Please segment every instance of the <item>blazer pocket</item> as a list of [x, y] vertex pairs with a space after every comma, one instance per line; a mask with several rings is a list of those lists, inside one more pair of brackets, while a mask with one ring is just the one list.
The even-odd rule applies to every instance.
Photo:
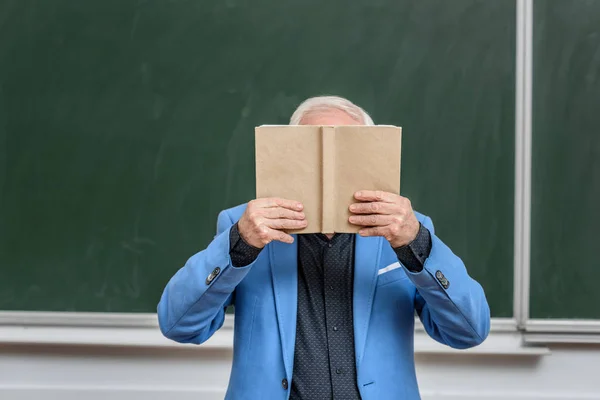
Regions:
[[378, 277], [377, 286], [381, 286], [403, 279], [409, 279], [404, 269], [400, 263], [394, 263], [384, 268], [380, 269], [378, 273]]

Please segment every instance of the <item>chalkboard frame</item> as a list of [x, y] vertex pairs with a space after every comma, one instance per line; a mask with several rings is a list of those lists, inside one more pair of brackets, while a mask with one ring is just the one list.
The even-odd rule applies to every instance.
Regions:
[[[526, 341], [543, 343], [552, 342], [563, 342], [596, 343], [600, 342], [600, 320], [552, 319], [534, 319], [529, 317], [530, 271], [531, 196], [532, 140], [532, 106], [533, 0], [515, 0], [517, 5], [516, 45], [515, 160], [514, 255], [513, 318], [492, 318], [492, 332], [523, 332]], [[107, 313], [8, 311], [0, 311], [0, 343], [36, 343], [44, 341], [26, 334], [27, 329], [38, 328], [42, 330], [34, 334], [46, 335], [54, 330], [64, 328], [72, 329], [62, 343], [75, 343], [72, 339], [76, 333], [83, 335], [82, 343], [110, 344], [115, 345], [162, 346], [167, 345], [159, 336], [155, 313]], [[118, 334], [114, 342], [100, 338], [102, 329], [110, 329]], [[233, 316], [227, 316], [223, 330], [230, 333], [233, 326]], [[230, 345], [217, 341], [214, 347], [230, 348]], [[150, 335], [145, 339], [139, 339], [142, 331]], [[83, 331], [96, 336], [95, 338], [86, 337]]]
[[517, 1], [517, 39], [516, 102], [515, 180], [515, 261], [514, 312], [518, 329], [523, 332], [525, 341], [529, 343], [600, 343], [600, 319], [542, 318], [534, 318], [530, 317], [531, 303], [531, 234], [532, 204], [531, 200], [532, 182], [533, 84], [534, 22], [534, 0]]

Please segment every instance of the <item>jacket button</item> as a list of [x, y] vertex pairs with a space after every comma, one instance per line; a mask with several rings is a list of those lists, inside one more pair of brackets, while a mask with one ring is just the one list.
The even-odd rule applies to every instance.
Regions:
[[435, 275], [438, 280], [442, 280], [444, 278], [444, 274], [442, 272], [438, 270], [435, 274]]
[[219, 267], [216, 267], [208, 276], [206, 279], [206, 285], [210, 285], [215, 278], [217, 277], [221, 270]]
[[284, 390], [287, 390], [288, 388], [288, 381], [285, 377], [282, 381], [282, 386]]

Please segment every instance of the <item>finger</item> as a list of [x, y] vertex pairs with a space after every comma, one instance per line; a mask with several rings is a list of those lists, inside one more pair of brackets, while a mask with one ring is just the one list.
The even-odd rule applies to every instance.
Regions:
[[385, 226], [390, 224], [394, 221], [392, 216], [388, 215], [370, 214], [372, 215], [354, 215], [349, 217], [349, 222], [355, 225], [366, 226]]
[[374, 201], [376, 202], [356, 203], [352, 204], [348, 207], [350, 211], [355, 214], [392, 214], [399, 210], [397, 204], [391, 203], [380, 202]]
[[359, 234], [362, 236], [385, 236], [385, 227], [372, 227], [370, 228], [364, 228], [359, 230]]
[[278, 241], [285, 243], [291, 244], [295, 241], [294, 240], [292, 236], [284, 232], [269, 228], [267, 228], [269, 237], [271, 240]]
[[257, 205], [263, 208], [271, 208], [282, 207], [287, 209], [301, 211], [303, 207], [302, 203], [292, 200], [280, 198], [272, 197], [274, 198], [267, 198], [257, 199]]
[[267, 219], [263, 222], [267, 227], [278, 230], [286, 230], [299, 229], [303, 228], [307, 226], [307, 220], [301, 220], [279, 219]]
[[391, 203], [395, 202], [399, 196], [397, 194], [381, 191], [360, 190], [362, 191], [357, 191], [354, 195], [355, 198], [360, 201], [373, 201]]
[[302, 212], [290, 210], [282, 207], [275, 208], [268, 208], [262, 209], [262, 214], [263, 212], [264, 217], [271, 219], [282, 219], [301, 220], [305, 220], [305, 214]]

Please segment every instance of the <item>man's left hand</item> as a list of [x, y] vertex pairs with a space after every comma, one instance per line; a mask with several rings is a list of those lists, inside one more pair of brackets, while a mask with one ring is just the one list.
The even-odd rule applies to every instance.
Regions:
[[385, 237], [393, 248], [398, 248], [408, 244], [416, 238], [419, 230], [419, 223], [413, 211], [410, 200], [406, 198], [396, 194], [380, 191], [374, 191], [362, 190], [355, 193], [354, 198], [361, 202], [352, 204], [349, 208], [350, 212], [357, 215], [350, 216], [349, 222], [355, 225], [365, 226], [358, 232], [362, 236], [381, 236]]

